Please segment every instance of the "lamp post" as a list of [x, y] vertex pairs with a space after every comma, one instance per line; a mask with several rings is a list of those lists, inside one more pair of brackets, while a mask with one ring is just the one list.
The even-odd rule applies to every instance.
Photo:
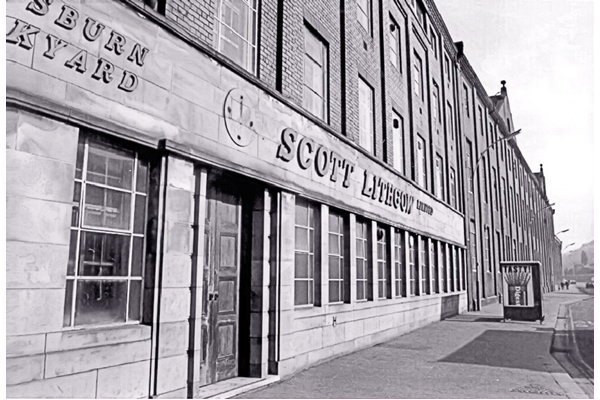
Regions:
[[[483, 158], [484, 154], [489, 151], [490, 148], [503, 141], [513, 138], [521, 133], [521, 129], [519, 129], [507, 135], [496, 140], [485, 148], [479, 155], [473, 168], [471, 171], [470, 181], [469, 179], [468, 185], [473, 185], [473, 188], [468, 189], [472, 189], [472, 193], [474, 193], [474, 176], [480, 162]], [[480, 267], [477, 262], [476, 265], [471, 266], [471, 270], [470, 277], [475, 271], [476, 297], [476, 309], [479, 310], [481, 309], [481, 302], [480, 271]], [[472, 250], [472, 247], [470, 235], [467, 236], [467, 241], [471, 250]]]

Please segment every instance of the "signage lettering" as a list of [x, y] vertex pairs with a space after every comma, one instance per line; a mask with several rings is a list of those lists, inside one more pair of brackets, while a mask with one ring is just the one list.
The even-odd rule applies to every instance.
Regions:
[[364, 177], [362, 195], [385, 204], [407, 214], [411, 213], [414, 200], [414, 196], [408, 194], [395, 187], [389, 182], [384, 181], [382, 178], [370, 173], [365, 170], [364, 173]]
[[417, 201], [417, 209], [431, 215], [433, 214], [433, 208], [430, 206], [418, 200]]
[[315, 143], [312, 139], [304, 137], [300, 139], [296, 147], [296, 142], [300, 136], [297, 132], [290, 128], [286, 128], [282, 133], [281, 138], [281, 143], [278, 147], [276, 157], [286, 162], [290, 161], [297, 155], [298, 163], [301, 169], [306, 170], [313, 165], [318, 176], [323, 176], [327, 175], [331, 169], [329, 178], [332, 182], [336, 182], [339, 174], [343, 175], [342, 186], [346, 188], [350, 187], [350, 177], [355, 168], [354, 164], [322, 146]]
[[[126, 52], [128, 61], [140, 67], [144, 65], [149, 49], [134, 42], [129, 42], [122, 34], [112, 30], [109, 38], [103, 46], [107, 51], [119, 56]], [[14, 26], [7, 35], [6, 39], [7, 43], [15, 44], [29, 51], [33, 46], [33, 40], [41, 29], [17, 18]], [[100, 56], [90, 77], [106, 84], [112, 82], [116, 71], [115, 64]], [[77, 10], [67, 5], [63, 5], [60, 14], [54, 23], [68, 31], [74, 30], [77, 26], [80, 16]], [[97, 40], [107, 26], [87, 16], [81, 33], [86, 40], [92, 42]], [[43, 53], [44, 57], [53, 60], [62, 48], [68, 47], [69, 43], [60, 38], [48, 33], [45, 38], [46, 49]], [[81, 50], [64, 63], [65, 67], [84, 74], [88, 69], [88, 54], [86, 50]], [[128, 92], [134, 91], [138, 86], [139, 80], [137, 75], [130, 71], [124, 69], [119, 80], [118, 89]], [[53, 0], [30, 0], [25, 9], [38, 16], [47, 15]], [[131, 50], [125, 50], [130, 44]]]

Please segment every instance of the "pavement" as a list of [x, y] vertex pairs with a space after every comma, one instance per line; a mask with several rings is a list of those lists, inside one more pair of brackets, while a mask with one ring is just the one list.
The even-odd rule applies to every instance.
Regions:
[[503, 309], [500, 303], [485, 307], [479, 312], [470, 312], [434, 323], [391, 340], [311, 367], [269, 386], [245, 393], [235, 398], [503, 398], [586, 398], [593, 397], [593, 380], [586, 390], [567, 374], [551, 353], [554, 332], [557, 325], [559, 309], [563, 310], [566, 305], [590, 298], [591, 295], [574, 290], [545, 293], [543, 300], [544, 322], [502, 321]]

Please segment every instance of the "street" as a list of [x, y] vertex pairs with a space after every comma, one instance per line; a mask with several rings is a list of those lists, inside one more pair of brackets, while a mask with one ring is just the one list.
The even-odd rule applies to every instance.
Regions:
[[[593, 371], [594, 367], [594, 297], [570, 305], [571, 310], [575, 339], [581, 358]], [[576, 287], [578, 291], [593, 295], [595, 289], [585, 289], [585, 283], [578, 283]]]

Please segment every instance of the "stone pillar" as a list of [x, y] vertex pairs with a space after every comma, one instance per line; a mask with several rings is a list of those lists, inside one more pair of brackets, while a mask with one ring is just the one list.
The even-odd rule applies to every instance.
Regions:
[[194, 246], [195, 250], [192, 256], [192, 263], [193, 269], [191, 285], [191, 304], [190, 327], [191, 331], [189, 367], [188, 370], [188, 393], [194, 394], [197, 387], [200, 381], [200, 362], [202, 358], [202, 310], [204, 294], [203, 293], [203, 277], [205, 261], [204, 257], [205, 253], [204, 226], [206, 218], [206, 206], [207, 180], [208, 174], [206, 168], [196, 170], [197, 193], [196, 191], [194, 214], [195, 224], [197, 228]]
[[411, 297], [410, 288], [410, 272], [411, 274], [409, 263], [410, 252], [409, 245], [409, 233], [405, 231], [403, 234], [404, 246], [405, 251], [404, 252], [404, 263], [405, 275], [404, 273], [405, 279], [405, 289], [406, 297], [409, 298]]
[[[329, 303], [329, 265], [328, 261], [329, 257], [329, 206], [321, 203], [320, 210], [320, 224], [318, 220], [315, 225], [316, 230], [320, 230], [321, 234], [319, 235], [315, 232], [315, 305], [324, 305]], [[320, 262], [317, 261], [317, 251], [320, 251]], [[317, 286], [320, 287], [320, 294], [317, 288]], [[320, 236], [320, 241], [318, 241], [318, 236]], [[316, 267], [320, 265], [320, 269]]]
[[250, 325], [250, 363], [249, 374], [253, 377], [266, 377], [268, 366], [268, 345], [269, 315], [268, 311], [269, 299], [270, 262], [269, 257], [271, 250], [271, 194], [267, 188], [255, 199], [252, 214], [251, 286]]
[[388, 266], [390, 269], [389, 279], [390, 279], [389, 285], [390, 291], [390, 297], [394, 298], [400, 295], [399, 293], [396, 293], [396, 289], [395, 283], [396, 279], [395, 262], [396, 262], [395, 255], [395, 228], [391, 226], [388, 229], [388, 235], [389, 239], [388, 242], [388, 253], [389, 257], [388, 262]]
[[378, 272], [377, 253], [377, 221], [371, 221], [371, 264], [372, 296], [372, 300], [376, 302], [379, 298], [378, 283], [379, 276]]
[[347, 253], [349, 257], [349, 288], [350, 290], [349, 295], [350, 303], [356, 303], [357, 293], [356, 274], [356, 215], [351, 213], [349, 216], [349, 250]]
[[[190, 289], [197, 282], [191, 282], [193, 241], [195, 176], [193, 163], [170, 155], [167, 159], [167, 173], [164, 210], [164, 243], [161, 279], [158, 283], [161, 289], [161, 296], [159, 300], [158, 343], [156, 383], [156, 395], [187, 396], [189, 332], [191, 302]], [[204, 220], [198, 225], [204, 227]]]
[[281, 192], [280, 217], [280, 239], [279, 262], [280, 295], [279, 310], [279, 353], [276, 358], [278, 374], [282, 376], [288, 375], [295, 371], [295, 343], [293, 339], [294, 331], [294, 271], [295, 237], [295, 195], [287, 192]]
[[425, 293], [422, 293], [422, 274], [421, 261], [422, 263], [421, 256], [421, 248], [423, 245], [421, 239], [421, 235], [415, 235], [416, 243], [415, 242], [416, 254], [415, 260], [417, 267], [417, 276], [415, 277], [416, 281], [416, 285], [415, 295], [421, 296]]
[[[73, 193], [79, 129], [41, 116], [7, 108], [6, 117], [6, 315], [7, 320], [6, 329], [6, 373], [7, 393], [18, 393], [17, 397], [44, 396], [43, 385], [37, 385], [38, 391], [22, 391], [12, 385], [43, 379], [45, 374], [45, 350], [46, 332], [62, 331], [67, 267], [68, 263]], [[69, 392], [84, 397], [89, 395], [90, 391], [78, 391], [68, 387]], [[96, 382], [89, 381], [84, 384], [95, 389]], [[88, 376], [82, 376], [82, 380], [87, 380]]]

